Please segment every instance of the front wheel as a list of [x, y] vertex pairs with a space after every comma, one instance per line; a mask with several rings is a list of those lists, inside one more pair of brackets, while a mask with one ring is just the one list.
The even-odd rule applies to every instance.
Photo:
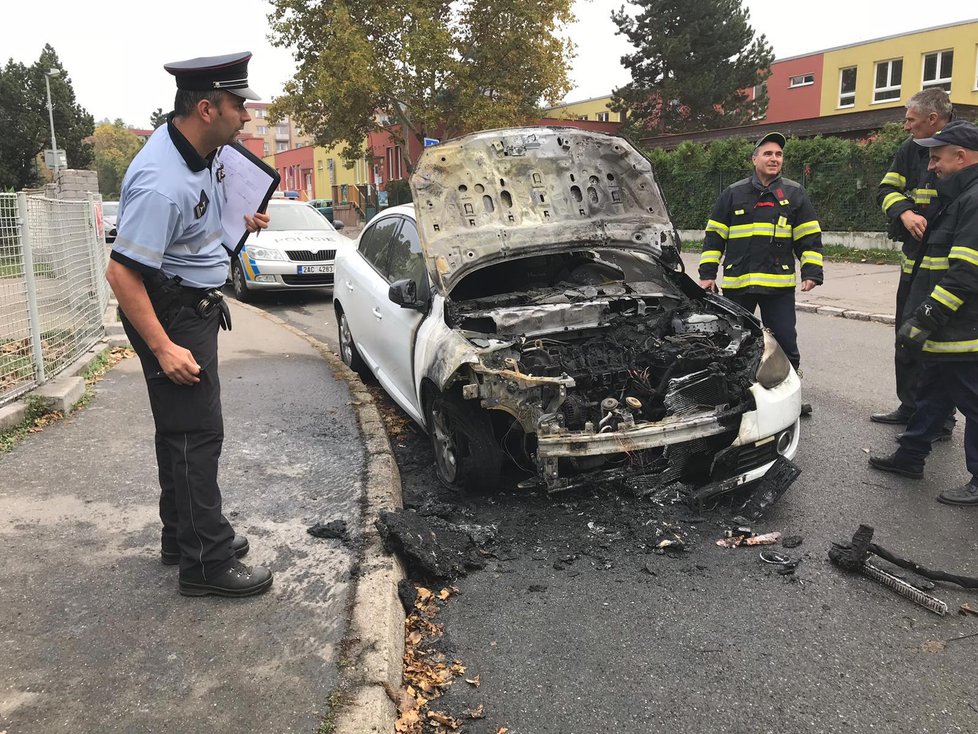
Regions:
[[355, 344], [349, 325], [348, 319], [343, 311], [338, 311], [337, 316], [337, 322], [338, 338], [340, 349], [341, 359], [348, 367], [358, 373], [363, 374], [366, 372], [366, 365]]
[[501, 481], [502, 457], [493, 432], [489, 414], [474, 401], [466, 401], [454, 393], [429, 396], [425, 404], [425, 417], [434, 454], [437, 474], [445, 483], [479, 492], [485, 492], [497, 489]]
[[231, 272], [232, 288], [236, 298], [240, 301], [246, 303], [250, 302], [254, 300], [254, 294], [248, 289], [246, 277], [242, 266], [238, 257], [233, 257], [231, 264]]

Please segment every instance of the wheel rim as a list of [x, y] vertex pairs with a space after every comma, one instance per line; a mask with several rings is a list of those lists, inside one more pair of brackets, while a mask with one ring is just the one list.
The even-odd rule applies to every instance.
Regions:
[[457, 451], [450, 423], [445, 414], [434, 404], [431, 409], [432, 424], [431, 435], [437, 465], [442, 476], [449, 482], [455, 482], [458, 477]]
[[344, 363], [351, 366], [353, 357], [353, 342], [352, 337], [345, 314], [340, 314], [340, 340], [341, 352]]
[[236, 296], [240, 297], [247, 292], [247, 287], [244, 280], [243, 270], [239, 264], [235, 264], [233, 268], [232, 279], [233, 277], [233, 286]]

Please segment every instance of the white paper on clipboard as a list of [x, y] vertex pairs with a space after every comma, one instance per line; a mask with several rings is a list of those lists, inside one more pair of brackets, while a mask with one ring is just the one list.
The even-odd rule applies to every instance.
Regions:
[[262, 210], [279, 181], [279, 177], [259, 160], [247, 156], [245, 151], [233, 145], [225, 145], [219, 153], [219, 163], [224, 169], [224, 185], [225, 200], [222, 211], [223, 242], [228, 249], [236, 252], [244, 242], [248, 234], [244, 218]]

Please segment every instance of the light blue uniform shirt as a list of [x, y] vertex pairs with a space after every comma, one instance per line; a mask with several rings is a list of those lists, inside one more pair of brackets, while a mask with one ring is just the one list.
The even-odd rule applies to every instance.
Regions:
[[141, 272], [160, 270], [167, 277], [179, 276], [184, 286], [203, 288], [220, 288], [226, 283], [230, 255], [222, 242], [221, 212], [225, 199], [222, 167], [216, 155], [209, 165], [169, 121], [155, 131], [129, 166], [122, 186], [117, 224], [117, 234], [112, 253], [112, 258]]

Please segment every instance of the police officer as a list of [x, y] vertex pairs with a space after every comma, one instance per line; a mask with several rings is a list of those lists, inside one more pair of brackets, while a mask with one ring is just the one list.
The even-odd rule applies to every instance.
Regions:
[[[223, 513], [217, 470], [224, 435], [218, 370], [217, 337], [220, 326], [231, 327], [220, 290], [227, 278], [230, 254], [222, 238], [223, 171], [218, 148], [231, 142], [249, 118], [244, 99], [260, 99], [247, 85], [248, 52], [167, 64], [164, 68], [176, 77], [175, 108], [132, 161], [124, 179], [119, 206], [117, 234], [106, 276], [119, 302], [123, 326], [142, 364], [156, 429], [156, 450], [160, 483], [161, 555], [163, 564], [179, 564], [179, 591], [185, 595], [247, 596], [265, 591], [272, 583], [271, 571], [262, 567], [249, 568], [237, 560], [248, 552], [248, 540], [236, 534]], [[258, 213], [244, 220], [249, 232], [267, 226], [268, 217]]]
[[921, 352], [920, 374], [916, 394], [916, 408], [899, 440], [900, 448], [889, 456], [870, 456], [869, 463], [875, 469], [921, 479], [925, 461], [931, 449], [931, 437], [939, 431], [949, 411], [957, 408], [965, 415], [965, 457], [971, 480], [965, 485], [943, 491], [937, 501], [952, 505], [978, 506], [978, 320], [978, 127], [968, 122], [951, 122], [931, 137], [915, 141], [929, 152], [929, 170], [936, 174], [940, 206], [927, 225], [919, 257], [921, 263], [929, 259], [930, 267], [916, 266], [905, 307], [910, 316], [902, 323], [897, 336], [898, 345]]
[[724, 265], [722, 283], [723, 295], [752, 312], [759, 306], [763, 324], [770, 329], [794, 368], [799, 369], [800, 357], [797, 345], [795, 303], [795, 257], [801, 262], [802, 291], [808, 291], [823, 282], [821, 230], [813, 208], [802, 185], [781, 176], [785, 138], [781, 133], [773, 132], [762, 137], [755, 146], [752, 156], [754, 171], [751, 177], [736, 182], [722, 192], [713, 209], [708, 222], [699, 267], [700, 286], [716, 292], [716, 281], [721, 258]]
[[[910, 277], [917, 259], [929, 217], [937, 210], [934, 174], [928, 170], [929, 157], [927, 149], [915, 144], [914, 140], [931, 137], [952, 119], [952, 106], [946, 92], [938, 88], [930, 88], [914, 94], [906, 104], [904, 130], [911, 135], [900, 147], [878, 187], [877, 200], [890, 222], [889, 238], [902, 243], [902, 268], [896, 296], [895, 329], [899, 329], [904, 320], [904, 308], [910, 288]], [[919, 370], [919, 350], [896, 348], [894, 358], [897, 397], [901, 402], [895, 410], [871, 415], [869, 420], [880, 423], [906, 425], [916, 406], [916, 387]], [[949, 439], [954, 423], [953, 410], [936, 438]], [[930, 268], [930, 261], [923, 261], [920, 266], [926, 270]]]

